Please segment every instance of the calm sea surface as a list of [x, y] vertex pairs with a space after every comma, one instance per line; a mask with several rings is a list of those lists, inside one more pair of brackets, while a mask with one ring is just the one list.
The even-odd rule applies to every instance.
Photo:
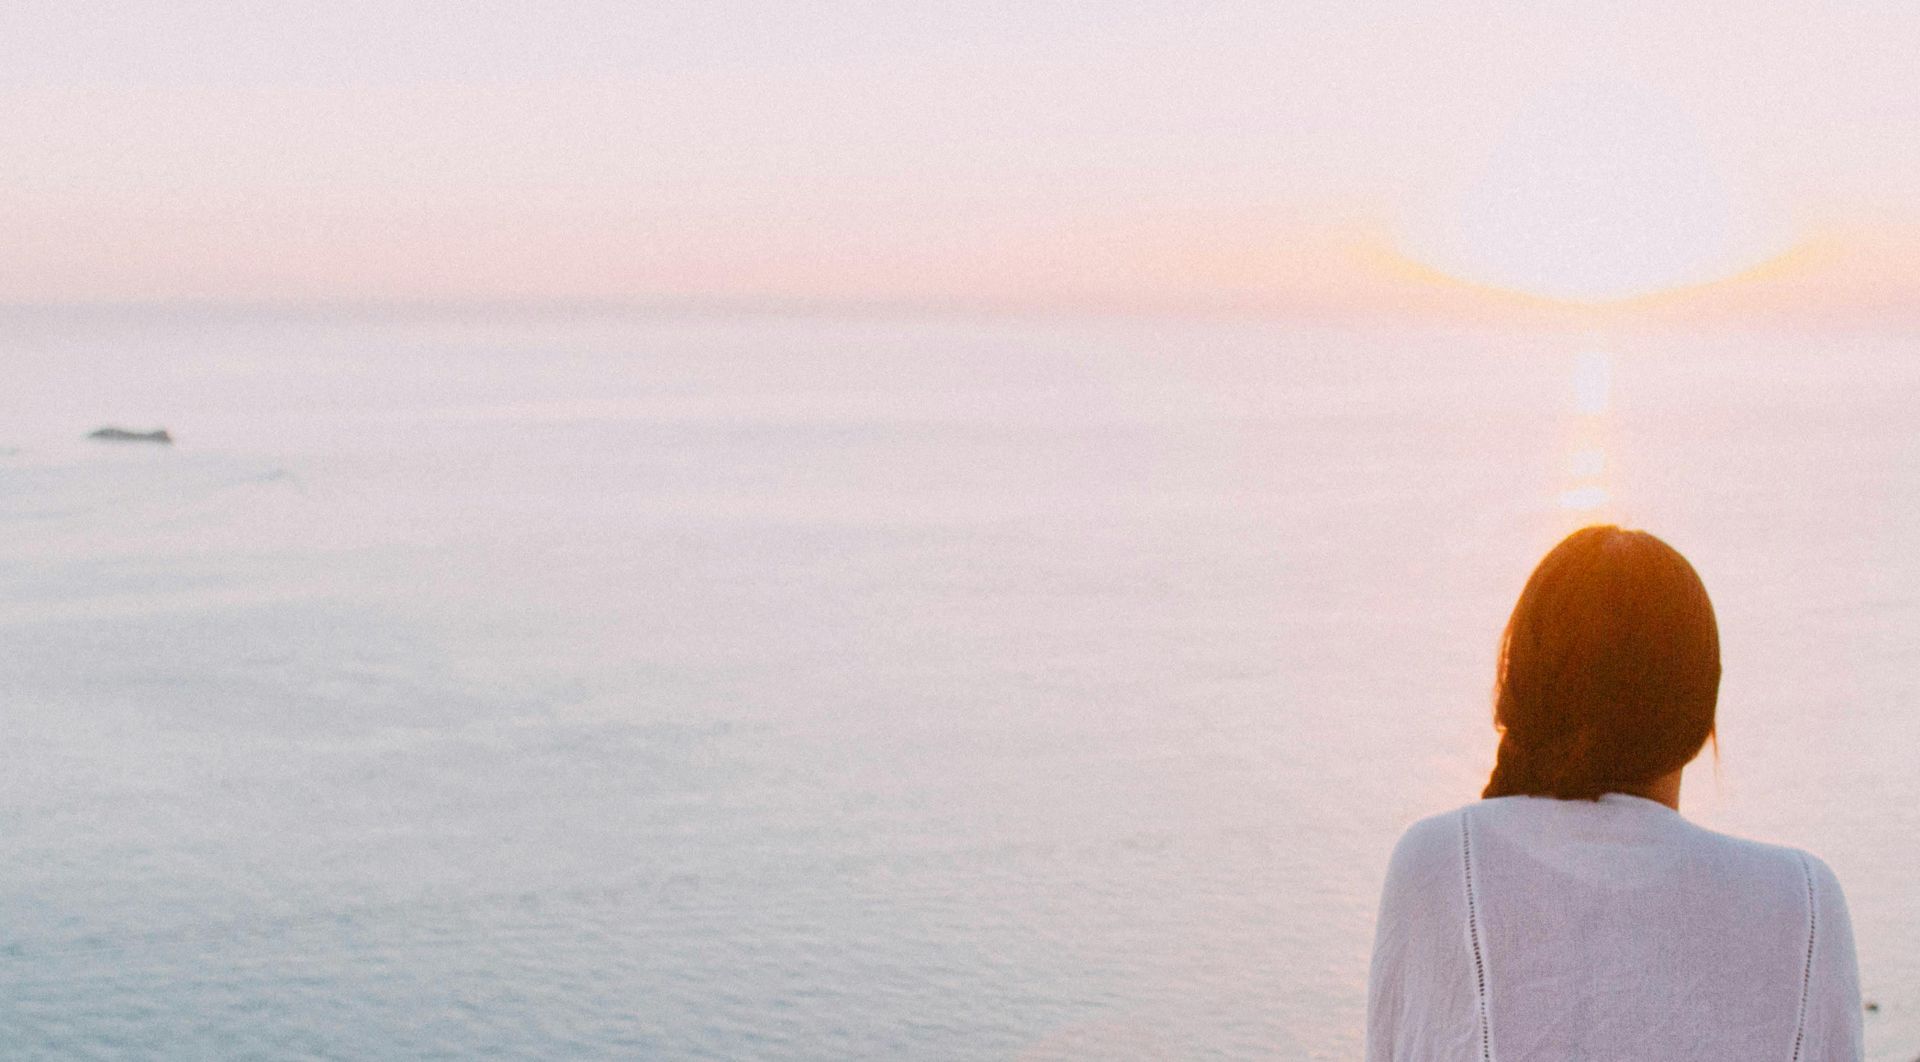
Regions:
[[[1534, 334], [1158, 322], [752, 319], [266, 318], [11, 312], [0, 318], [0, 1038], [8, 1057], [879, 1059], [1354, 1058], [1359, 1050], [1372, 914], [1389, 847], [1409, 821], [1472, 799], [1492, 760], [1488, 700], [1495, 636], [1530, 566], [1565, 530], [1601, 518], [1653, 529], [1691, 556], [1716, 598], [1725, 646], [1721, 757], [1688, 773], [1684, 811], [1712, 827], [1814, 849], [1846, 885], [1859, 942], [1872, 1059], [1909, 1062], [1920, 1048], [1920, 336], [1861, 333]], [[106, 423], [172, 430], [173, 448], [84, 441]]]

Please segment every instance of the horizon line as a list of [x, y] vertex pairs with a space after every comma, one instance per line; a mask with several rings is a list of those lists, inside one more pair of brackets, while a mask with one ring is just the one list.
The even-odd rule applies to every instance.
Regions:
[[43, 299], [0, 299], [0, 316], [184, 316], [296, 318], [333, 316], [375, 318], [487, 317], [822, 318], [882, 318], [1044, 320], [1206, 320], [1340, 325], [1375, 324], [1507, 329], [1643, 326], [1667, 327], [1900, 326], [1920, 328], [1920, 304], [1906, 303], [1861, 307], [1773, 305], [1741, 309], [1708, 307], [1702, 315], [1669, 313], [1693, 291], [1664, 293], [1607, 304], [1570, 303], [1456, 280], [1452, 298], [1413, 300], [1396, 306], [1373, 300], [1224, 298], [1220, 299], [1019, 299], [957, 296], [940, 298], [644, 295], [640, 296], [190, 297]]

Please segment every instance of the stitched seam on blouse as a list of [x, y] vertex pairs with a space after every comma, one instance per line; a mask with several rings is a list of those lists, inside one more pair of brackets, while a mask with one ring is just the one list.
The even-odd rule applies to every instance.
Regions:
[[1488, 1015], [1485, 966], [1477, 923], [1477, 910], [1474, 888], [1470, 833], [1467, 808], [1461, 810], [1461, 829], [1468, 926], [1475, 967], [1477, 990], [1476, 998], [1480, 1019], [1483, 1062], [1491, 1062], [1490, 1029]]
[[1807, 1012], [1810, 993], [1811, 971], [1814, 955], [1817, 930], [1817, 908], [1813, 875], [1805, 854], [1799, 856], [1805, 881], [1808, 904], [1808, 942], [1803, 973], [1803, 982], [1792, 1058], [1793, 1062], [1801, 1062]]

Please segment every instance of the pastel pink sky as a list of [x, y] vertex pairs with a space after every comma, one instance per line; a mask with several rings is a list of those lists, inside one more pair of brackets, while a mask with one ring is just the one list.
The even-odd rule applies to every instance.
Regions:
[[0, 302], [171, 300], [711, 300], [1196, 309], [1433, 309], [1509, 286], [1578, 290], [1584, 278], [1550, 275], [1597, 239], [1619, 260], [1654, 262], [1633, 292], [1736, 273], [1783, 255], [1760, 281], [1718, 285], [1720, 309], [1795, 306], [1838, 312], [1902, 310], [1920, 289], [1919, 9], [1903, 4], [1461, 3], [932, 2], [364, 3], [13, 3], [0, 10]]

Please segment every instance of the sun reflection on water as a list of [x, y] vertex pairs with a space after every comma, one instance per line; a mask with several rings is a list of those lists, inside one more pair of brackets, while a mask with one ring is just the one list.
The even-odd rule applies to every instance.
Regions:
[[1576, 413], [1591, 416], [1602, 416], [1609, 410], [1611, 385], [1611, 358], [1605, 351], [1588, 350], [1578, 355], [1574, 368], [1573, 389]]
[[1560, 496], [1558, 504], [1564, 509], [1580, 512], [1589, 512], [1605, 508], [1611, 497], [1605, 487], [1595, 484], [1590, 484], [1563, 491]]
[[1612, 359], [1605, 350], [1589, 349], [1579, 353], [1574, 360], [1571, 391], [1573, 417], [1565, 467], [1568, 480], [1558, 494], [1558, 507], [1586, 521], [1598, 520], [1613, 501], [1608, 482], [1609, 464], [1605, 439], [1611, 402], [1612, 378]]

